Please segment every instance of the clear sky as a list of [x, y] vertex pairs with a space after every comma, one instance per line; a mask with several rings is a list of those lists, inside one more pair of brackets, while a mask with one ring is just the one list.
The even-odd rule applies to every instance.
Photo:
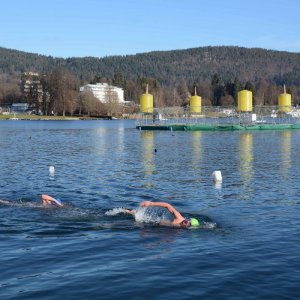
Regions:
[[0, 0], [0, 47], [15, 49], [23, 51], [58, 57], [75, 57], [92, 56], [97, 57], [133, 54], [158, 50], [171, 50], [207, 46], [233, 45], [231, 46], [256, 47], [293, 52], [300, 52], [300, 0], [202, 0], [43, 0]]

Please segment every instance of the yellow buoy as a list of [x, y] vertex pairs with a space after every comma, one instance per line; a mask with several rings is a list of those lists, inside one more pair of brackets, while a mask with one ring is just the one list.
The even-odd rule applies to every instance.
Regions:
[[238, 111], [243, 112], [251, 112], [252, 110], [252, 92], [247, 90], [243, 90], [239, 92], [238, 93]]
[[291, 94], [286, 93], [286, 89], [284, 84], [284, 93], [280, 94], [278, 98], [279, 111], [282, 112], [290, 112], [291, 110]]
[[201, 107], [202, 99], [200, 96], [197, 96], [196, 87], [195, 88], [195, 95], [190, 97], [190, 113], [201, 113], [202, 109]]
[[140, 104], [141, 112], [144, 113], [153, 113], [153, 96], [152, 94], [148, 94], [148, 85], [147, 83], [146, 89], [146, 93], [141, 95], [140, 100]]

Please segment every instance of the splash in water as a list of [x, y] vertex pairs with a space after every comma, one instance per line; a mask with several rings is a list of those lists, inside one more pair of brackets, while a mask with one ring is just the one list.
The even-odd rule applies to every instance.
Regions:
[[135, 218], [136, 222], [153, 223], [158, 223], [171, 222], [173, 218], [172, 216], [167, 210], [156, 207], [142, 207], [138, 208], [135, 214]]
[[126, 209], [122, 208], [114, 208], [110, 210], [109, 209], [106, 213], [105, 211], [105, 215], [109, 216], [113, 216], [117, 215], [121, 213], [126, 213]]
[[20, 201], [14, 201], [0, 200], [0, 205], [3, 205], [17, 207], [44, 207], [38, 202], [33, 202], [18, 200]]
[[[135, 210], [135, 212], [134, 217], [136, 222], [142, 223], [155, 223], [168, 222], [172, 221], [172, 217], [169, 212], [163, 209], [150, 207], [140, 207]], [[119, 214], [127, 214], [128, 210], [124, 208], [114, 208], [105, 212], [106, 217], [107, 216], [115, 216]]]

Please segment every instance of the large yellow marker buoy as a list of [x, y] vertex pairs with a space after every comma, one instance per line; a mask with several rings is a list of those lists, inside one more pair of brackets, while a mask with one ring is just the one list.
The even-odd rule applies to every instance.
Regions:
[[279, 111], [282, 112], [290, 112], [291, 110], [291, 94], [286, 93], [286, 88], [284, 84], [284, 93], [280, 94], [278, 98]]
[[199, 96], [197, 96], [196, 87], [195, 88], [195, 92], [194, 96], [191, 96], [190, 99], [190, 113], [201, 113], [202, 109], [201, 105], [202, 101], [202, 98]]
[[251, 112], [252, 110], [252, 92], [247, 90], [243, 90], [239, 92], [238, 93], [238, 111], [241, 112]]
[[146, 86], [146, 92], [140, 96], [140, 104], [141, 112], [144, 113], [153, 113], [153, 96], [152, 94], [148, 94], [148, 83]]

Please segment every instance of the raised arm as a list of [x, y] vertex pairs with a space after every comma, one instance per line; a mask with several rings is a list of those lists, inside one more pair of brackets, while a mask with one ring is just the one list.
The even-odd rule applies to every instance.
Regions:
[[164, 202], [157, 202], [145, 201], [141, 203], [140, 206], [145, 207], [154, 206], [163, 207], [169, 210], [169, 212], [173, 214], [174, 218], [173, 222], [171, 223], [177, 224], [181, 223], [181, 222], [186, 219], [180, 214], [180, 212], [175, 209], [171, 204]]

